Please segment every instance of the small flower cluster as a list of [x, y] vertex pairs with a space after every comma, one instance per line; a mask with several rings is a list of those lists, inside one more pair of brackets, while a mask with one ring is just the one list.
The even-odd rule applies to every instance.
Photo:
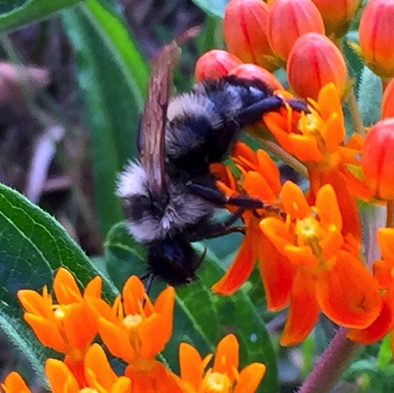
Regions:
[[[394, 328], [394, 269], [394, 114], [394, 32], [390, 22], [394, 16], [394, 2], [389, 0], [370, 0], [363, 10], [359, 25], [360, 46], [352, 45], [368, 67], [381, 77], [384, 90], [381, 109], [381, 119], [366, 133], [359, 114], [341, 47], [344, 35], [352, 23], [359, 5], [359, 0], [334, 1], [320, 0], [279, 0], [264, 2], [257, 0], [231, 0], [226, 7], [223, 24], [224, 38], [228, 51], [215, 50], [205, 53], [196, 63], [196, 78], [200, 80], [230, 75], [261, 80], [273, 89], [284, 89], [271, 72], [280, 67], [286, 67], [288, 82], [294, 94], [307, 100], [309, 113], [295, 113], [290, 106], [277, 112], [264, 114], [262, 119], [275, 141], [267, 142], [263, 134], [253, 134], [283, 160], [308, 179], [309, 188], [305, 191], [289, 181], [281, 185], [277, 166], [263, 150], [254, 152], [242, 142], [235, 145], [231, 157], [238, 170], [236, 178], [225, 165], [213, 165], [212, 172], [216, 175], [218, 188], [229, 197], [243, 193], [267, 203], [267, 208], [244, 213], [245, 236], [234, 260], [224, 277], [213, 286], [213, 292], [224, 295], [231, 294], [245, 282], [257, 261], [266, 295], [268, 310], [275, 311], [288, 307], [288, 318], [280, 340], [282, 345], [296, 345], [309, 334], [321, 312], [338, 325], [349, 328], [348, 337], [357, 342], [368, 343], [378, 340]], [[367, 237], [361, 229], [358, 200], [387, 205], [387, 226]], [[368, 260], [364, 254], [366, 246], [379, 248], [382, 256], [378, 261]], [[348, 98], [352, 129], [346, 130], [342, 102]]]
[[[76, 393], [80, 392], [121, 393], [135, 392], [148, 393], [192, 393], [214, 391], [220, 393], [253, 393], [257, 388], [265, 372], [265, 366], [260, 363], [253, 363], [239, 371], [238, 352], [239, 348], [237, 338], [232, 334], [225, 336], [218, 344], [212, 367], [208, 367], [212, 354], [202, 358], [194, 347], [186, 343], [182, 343], [179, 349], [180, 376], [176, 375], [162, 363], [156, 360], [156, 356], [165, 346], [171, 336], [175, 290], [171, 286], [161, 292], [153, 304], [148, 297], [140, 280], [134, 276], [130, 277], [124, 285], [121, 297], [117, 297], [111, 306], [101, 298], [101, 279], [97, 276], [89, 282], [82, 294], [70, 272], [61, 267], [54, 278], [53, 288], [57, 303], [55, 303], [45, 286], [41, 294], [31, 290], [20, 290], [17, 295], [25, 310], [24, 319], [30, 326], [41, 343], [64, 355], [63, 360], [47, 359], [45, 365], [45, 371], [51, 391], [55, 393]], [[0, 386], [5, 393], [30, 393], [29, 389], [19, 374], [11, 372]], [[119, 375], [113, 370], [102, 346], [95, 342], [98, 336], [112, 356], [124, 362], [125, 366], [123, 373]]]

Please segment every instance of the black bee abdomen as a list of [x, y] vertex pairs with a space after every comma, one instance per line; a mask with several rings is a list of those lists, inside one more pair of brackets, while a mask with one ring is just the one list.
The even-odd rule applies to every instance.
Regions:
[[189, 283], [195, 280], [195, 272], [201, 262], [201, 258], [197, 254], [189, 243], [180, 238], [173, 239], [167, 238], [161, 241], [151, 243], [148, 247], [148, 263], [150, 271], [167, 283], [171, 285], [180, 285]]

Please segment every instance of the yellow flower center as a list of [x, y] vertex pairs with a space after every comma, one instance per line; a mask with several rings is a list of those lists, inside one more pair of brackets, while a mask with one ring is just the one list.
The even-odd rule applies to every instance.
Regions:
[[80, 393], [97, 393], [99, 392], [95, 389], [91, 388], [84, 388], [80, 390]]
[[319, 123], [318, 118], [313, 114], [307, 114], [305, 117], [305, 122], [302, 127], [300, 127], [304, 135], [312, 135], [316, 134], [317, 131], [318, 133]]
[[133, 314], [135, 315], [127, 315], [123, 320], [123, 324], [127, 329], [128, 330], [135, 330], [140, 324], [143, 320], [142, 316], [138, 314]]
[[209, 370], [205, 376], [201, 392], [204, 393], [230, 393], [233, 391], [231, 382], [228, 376], [224, 374], [216, 372], [212, 372]]

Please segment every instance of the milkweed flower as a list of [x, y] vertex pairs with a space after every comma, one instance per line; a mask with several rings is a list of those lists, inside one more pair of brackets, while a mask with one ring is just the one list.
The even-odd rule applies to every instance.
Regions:
[[257, 80], [262, 81], [265, 85], [269, 87], [273, 90], [284, 90], [284, 88], [278, 80], [272, 73], [261, 67], [254, 64], [241, 64], [232, 69], [228, 74], [231, 75], [248, 80]]
[[[265, 218], [260, 223], [260, 228], [278, 250], [294, 267], [295, 271], [291, 289], [288, 318], [280, 341], [282, 345], [293, 345], [303, 340], [315, 325], [320, 309], [329, 319], [342, 326], [364, 328], [370, 325], [378, 316], [382, 306], [377, 285], [372, 276], [354, 253], [348, 251], [342, 234], [342, 218], [334, 189], [328, 184], [322, 187], [317, 193], [315, 206], [310, 207], [301, 190], [294, 183], [286, 182], [281, 190], [281, 203], [287, 218], [285, 222], [274, 217]], [[308, 312], [304, 312], [307, 304]]]
[[367, 2], [361, 17], [358, 31], [362, 57], [371, 70], [381, 77], [387, 79], [394, 76], [394, 59], [392, 55], [394, 48], [394, 30], [392, 27], [392, 23], [394, 16], [394, 2], [390, 0], [375, 0]]
[[116, 299], [112, 309], [105, 302], [96, 302], [97, 311], [101, 316], [99, 320], [99, 334], [110, 352], [115, 356], [123, 360], [128, 364], [124, 374], [131, 379], [133, 384], [133, 392], [145, 393], [163, 391], [180, 392], [177, 377], [173, 374], [161, 363], [156, 360], [155, 356], [162, 350], [170, 338], [172, 330], [172, 323], [175, 291], [173, 287], [167, 287], [157, 298], [153, 305], [145, 291], [143, 284], [135, 275], [127, 280], [122, 291], [122, 298]]
[[361, 180], [361, 170], [360, 163], [357, 157], [361, 151], [362, 139], [359, 135], [354, 135], [344, 144], [345, 130], [340, 95], [333, 83], [329, 83], [322, 88], [318, 96], [317, 101], [311, 100], [309, 107], [310, 113], [294, 113], [290, 107], [286, 113], [280, 112], [265, 114], [263, 118], [266, 125], [283, 149], [290, 153], [305, 164], [307, 168], [310, 182], [310, 190], [308, 194], [308, 201], [313, 205], [318, 190], [327, 183], [332, 185], [337, 195], [343, 220], [343, 234], [353, 237], [358, 243], [360, 241], [361, 231], [355, 197], [366, 199], [370, 197], [371, 193]]
[[82, 385], [80, 383], [73, 373], [64, 362], [56, 359], [48, 359], [45, 364], [45, 370], [52, 393], [78, 393], [87, 391], [106, 393], [131, 393], [131, 380], [124, 376], [118, 377], [112, 369], [101, 346], [97, 344], [93, 344], [86, 353], [84, 360], [84, 371], [86, 379], [86, 383]]
[[384, 91], [382, 99], [381, 110], [381, 118], [383, 119], [391, 117], [392, 119], [394, 116], [394, 79], [392, 79], [387, 85]]
[[232, 54], [226, 51], [222, 50], [215, 49], [207, 52], [200, 56], [196, 63], [195, 70], [195, 77], [196, 81], [200, 81], [210, 79], [218, 79], [222, 77], [227, 75], [231, 70], [238, 66], [242, 64], [242, 61]]
[[269, 44], [275, 55], [283, 61], [287, 61], [290, 52], [296, 40], [304, 34], [311, 32], [315, 32], [321, 34], [325, 33], [323, 20], [317, 8], [311, 0], [276, 0], [269, 10], [267, 28], [267, 35]]
[[327, 37], [321, 34], [313, 33], [307, 33], [298, 38], [290, 52], [287, 64], [287, 74], [290, 85], [295, 93], [304, 98], [308, 98], [317, 99], [320, 91], [326, 84], [332, 82], [341, 96], [344, 95], [348, 77], [345, 61], [341, 52]]
[[267, 34], [267, 26], [268, 8], [267, 4], [260, 0], [231, 0], [226, 6], [223, 21], [223, 30], [224, 38], [228, 51], [233, 54], [246, 63], [253, 63], [263, 67], [272, 72], [277, 67], [270, 47], [268, 43]]
[[[365, 329], [354, 329], [349, 332], [348, 337], [353, 341], [364, 344], [369, 344], [379, 340], [391, 331], [394, 327], [394, 278], [393, 274], [394, 268], [394, 228], [380, 228], [377, 233], [377, 240], [382, 253], [382, 258], [374, 262], [373, 267], [373, 273], [376, 280], [382, 293], [383, 306], [379, 317], [369, 326]], [[391, 349], [394, 357], [394, 340], [391, 338]]]
[[366, 183], [375, 196], [379, 198], [389, 200], [394, 199], [394, 157], [393, 153], [394, 145], [394, 118], [387, 118], [377, 123], [371, 128], [366, 137], [363, 146], [361, 158], [361, 163]]
[[354, 16], [360, 2], [359, 0], [312, 0], [318, 9], [323, 19], [326, 33], [328, 36], [332, 35], [337, 38], [342, 37], [346, 32], [352, 19]]
[[[250, 212], [244, 212], [243, 217], [246, 232], [238, 251], [226, 273], [212, 288], [214, 292], [223, 295], [229, 295], [238, 289], [248, 278], [257, 259], [261, 278], [265, 289], [268, 310], [277, 310], [282, 308], [287, 304], [292, 280], [293, 268], [290, 264], [286, 262], [270, 241], [259, 229], [259, 223], [261, 217]], [[263, 216], [269, 215], [280, 216], [280, 212], [278, 208], [277, 199], [280, 190], [279, 169], [264, 150], [259, 150], [255, 153], [245, 143], [235, 143], [232, 155], [232, 159], [241, 173], [241, 190], [228, 168], [221, 164], [216, 164], [212, 169], [218, 179], [217, 186], [225, 195], [234, 196], [244, 192], [251, 197], [262, 200], [268, 206], [259, 213]]]
[[1, 389], [0, 390], [5, 393], [31, 393], [31, 391], [26, 384], [21, 376], [16, 372], [11, 372], [6, 376], [4, 380], [0, 385]]
[[88, 298], [100, 298], [102, 282], [100, 277], [94, 277], [87, 285], [83, 295], [79, 289], [71, 273], [64, 268], [60, 268], [54, 277], [53, 288], [58, 303], [54, 303], [45, 285], [42, 295], [32, 290], [18, 290], [18, 297], [25, 310], [24, 319], [30, 326], [41, 343], [65, 355], [65, 362], [77, 374], [83, 374], [81, 370], [83, 359], [87, 350], [98, 331], [97, 316], [87, 303]]
[[203, 359], [194, 347], [186, 343], [181, 343], [179, 350], [180, 373], [185, 393], [215, 392], [216, 393], [254, 393], [264, 375], [266, 368], [264, 364], [260, 363], [253, 363], [238, 372], [239, 362], [239, 345], [237, 339], [233, 334], [229, 334], [222, 339], [217, 346], [213, 366], [206, 370], [209, 363], [212, 358], [212, 354], [208, 355]]

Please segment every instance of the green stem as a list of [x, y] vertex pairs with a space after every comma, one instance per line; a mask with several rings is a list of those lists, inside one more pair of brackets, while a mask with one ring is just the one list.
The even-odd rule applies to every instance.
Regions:
[[298, 393], [324, 393], [329, 392], [338, 378], [340, 376], [355, 354], [360, 346], [346, 338], [346, 336], [348, 329], [340, 327], [327, 348], [320, 357], [318, 364], [314, 368], [298, 391]]
[[363, 137], [366, 135], [364, 126], [362, 120], [353, 88], [351, 88], [349, 92], [347, 97], [348, 101], [350, 115], [353, 128], [355, 132]]
[[269, 141], [258, 136], [254, 135], [254, 137], [258, 140], [262, 147], [272, 153], [280, 159], [286, 164], [293, 168], [297, 172], [301, 175], [307, 178], [308, 174], [307, 168], [299, 161], [274, 142], [273, 141]]

